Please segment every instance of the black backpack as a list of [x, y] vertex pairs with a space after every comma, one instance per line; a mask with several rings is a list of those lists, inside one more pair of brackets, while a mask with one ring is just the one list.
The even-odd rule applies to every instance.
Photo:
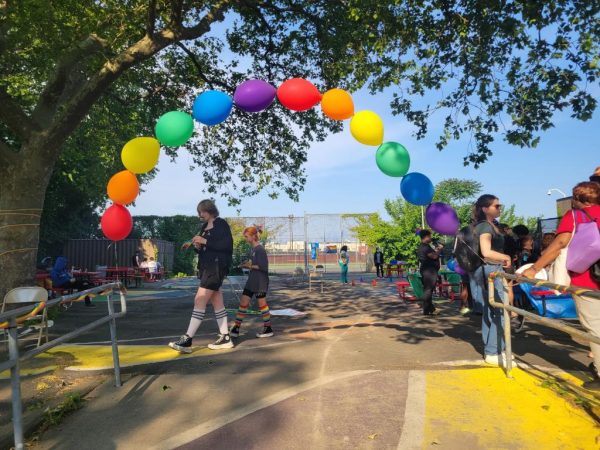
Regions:
[[475, 232], [475, 226], [471, 225], [468, 225], [459, 230], [458, 234], [456, 236], [454, 248], [454, 256], [459, 266], [466, 271], [470, 273], [474, 272], [478, 268], [483, 265], [483, 261], [479, 253], [479, 241]]

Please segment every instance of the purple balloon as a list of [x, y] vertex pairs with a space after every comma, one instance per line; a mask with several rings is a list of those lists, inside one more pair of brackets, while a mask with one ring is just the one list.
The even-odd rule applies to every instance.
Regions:
[[466, 276], [467, 274], [467, 272], [461, 267], [457, 264], [456, 264], [454, 269], [452, 270], [456, 273], [460, 275]]
[[270, 84], [262, 80], [258, 80], [249, 80], [244, 82], [237, 87], [234, 94], [234, 102], [241, 110], [248, 112], [259, 112], [267, 108], [274, 100], [276, 93], [276, 89]]
[[425, 217], [427, 222], [433, 231], [445, 235], [449, 235], [453, 236], [457, 234], [460, 223], [457, 215], [454, 209], [449, 205], [441, 202], [437, 202], [429, 205], [426, 210]]

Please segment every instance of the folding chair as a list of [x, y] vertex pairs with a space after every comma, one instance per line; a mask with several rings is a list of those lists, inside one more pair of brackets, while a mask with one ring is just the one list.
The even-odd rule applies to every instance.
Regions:
[[[48, 292], [45, 288], [37, 286], [38, 287], [21, 287], [13, 289], [5, 295], [0, 312], [4, 312], [7, 305], [15, 305], [34, 304], [48, 301]], [[45, 335], [46, 342], [48, 342], [48, 328], [54, 323], [47, 321], [47, 308], [44, 308], [42, 314], [31, 317], [29, 320], [33, 320], [37, 319], [41, 320], [40, 325], [29, 326], [26, 328], [39, 328], [39, 332], [37, 346], [39, 347], [42, 339], [42, 335]], [[25, 323], [17, 326], [20, 327], [26, 327]]]

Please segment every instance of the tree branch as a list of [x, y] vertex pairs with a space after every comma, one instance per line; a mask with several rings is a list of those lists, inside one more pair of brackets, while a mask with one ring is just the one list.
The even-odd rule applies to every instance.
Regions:
[[0, 103], [3, 107], [0, 107], [0, 120], [7, 125], [10, 130], [22, 141], [26, 141], [29, 137], [32, 131], [36, 130], [38, 127], [24, 111], [19, 104], [15, 102], [13, 98], [9, 95], [4, 86], [0, 86]]
[[183, 50], [189, 57], [196, 68], [199, 75], [201, 79], [205, 81], [208, 86], [212, 89], [214, 89], [214, 85], [220, 86], [230, 92], [234, 92], [235, 88], [219, 80], [212, 80], [207, 77], [203, 71], [202, 67], [195, 55], [192, 51], [187, 48], [184, 44], [180, 42], [176, 42], [175, 45]]
[[48, 139], [49, 149], [60, 147], [66, 138], [80, 123], [94, 103], [108, 88], [116, 80], [130, 67], [152, 57], [163, 49], [181, 40], [194, 39], [208, 32], [212, 23], [223, 20], [225, 12], [231, 7], [231, 1], [223, 0], [214, 5], [199, 22], [196, 26], [179, 30], [164, 29], [151, 37], [146, 35], [137, 42], [112, 59], [104, 63], [97, 73], [90, 77], [69, 100], [64, 104], [60, 114], [56, 116], [51, 127], [48, 131]]
[[11, 147], [2, 140], [0, 140], [0, 165], [8, 167], [12, 166], [19, 158], [19, 154], [10, 148]]
[[146, 35], [150, 37], [154, 35], [155, 30], [156, 12], [156, 0], [151, 0], [149, 1], [148, 10], [148, 16], [146, 30]]
[[82, 59], [86, 58], [104, 48], [108, 46], [106, 42], [93, 33], [64, 55], [58, 63], [52, 77], [48, 82], [39, 98], [38, 103], [33, 113], [33, 118], [42, 124], [51, 120], [62, 93], [65, 89], [71, 75], [75, 68], [80, 64]]

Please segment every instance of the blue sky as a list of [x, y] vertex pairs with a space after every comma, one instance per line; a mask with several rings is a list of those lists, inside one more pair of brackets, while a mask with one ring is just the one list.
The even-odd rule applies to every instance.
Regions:
[[[482, 183], [484, 193], [496, 194], [504, 205], [514, 204], [518, 215], [542, 217], [555, 217], [555, 200], [561, 196], [554, 191], [550, 197], [546, 192], [551, 188], [559, 189], [569, 195], [572, 187], [578, 182], [586, 179], [600, 163], [600, 118], [597, 110], [591, 121], [583, 122], [572, 119], [564, 113], [554, 117], [555, 128], [544, 133], [536, 150], [508, 145], [499, 135], [493, 146], [494, 155], [479, 169], [463, 166], [463, 157], [469, 153], [469, 138], [451, 142], [441, 153], [435, 146], [442, 120], [430, 122], [429, 133], [425, 139], [417, 140], [411, 135], [416, 129], [401, 117], [392, 116], [389, 104], [393, 91], [389, 89], [372, 97], [365, 90], [353, 94], [355, 111], [370, 109], [379, 114], [383, 120], [385, 128], [384, 141], [395, 141], [405, 145], [411, 156], [411, 171], [424, 172], [435, 184], [446, 178], [472, 179]], [[399, 197], [400, 179], [389, 177], [380, 172], [375, 163], [375, 147], [364, 146], [352, 138], [347, 119], [342, 133], [332, 135], [323, 142], [314, 143], [309, 151], [306, 166], [307, 182], [298, 202], [294, 202], [282, 195], [274, 201], [264, 194], [244, 199], [239, 207], [228, 207], [225, 200], [215, 197], [223, 216], [236, 216], [240, 208], [240, 216], [283, 216], [314, 213], [381, 212], [385, 217], [383, 205], [385, 199]], [[144, 186], [145, 190], [130, 209], [133, 215], [193, 215], [198, 201], [205, 197], [201, 191], [205, 187], [200, 171], [189, 171], [192, 158], [183, 148], [174, 164], [163, 153], [158, 164], [159, 172], [154, 180]], [[212, 32], [217, 36], [226, 26], [226, 22]], [[434, 98], [424, 97], [421, 102], [433, 104]]]

